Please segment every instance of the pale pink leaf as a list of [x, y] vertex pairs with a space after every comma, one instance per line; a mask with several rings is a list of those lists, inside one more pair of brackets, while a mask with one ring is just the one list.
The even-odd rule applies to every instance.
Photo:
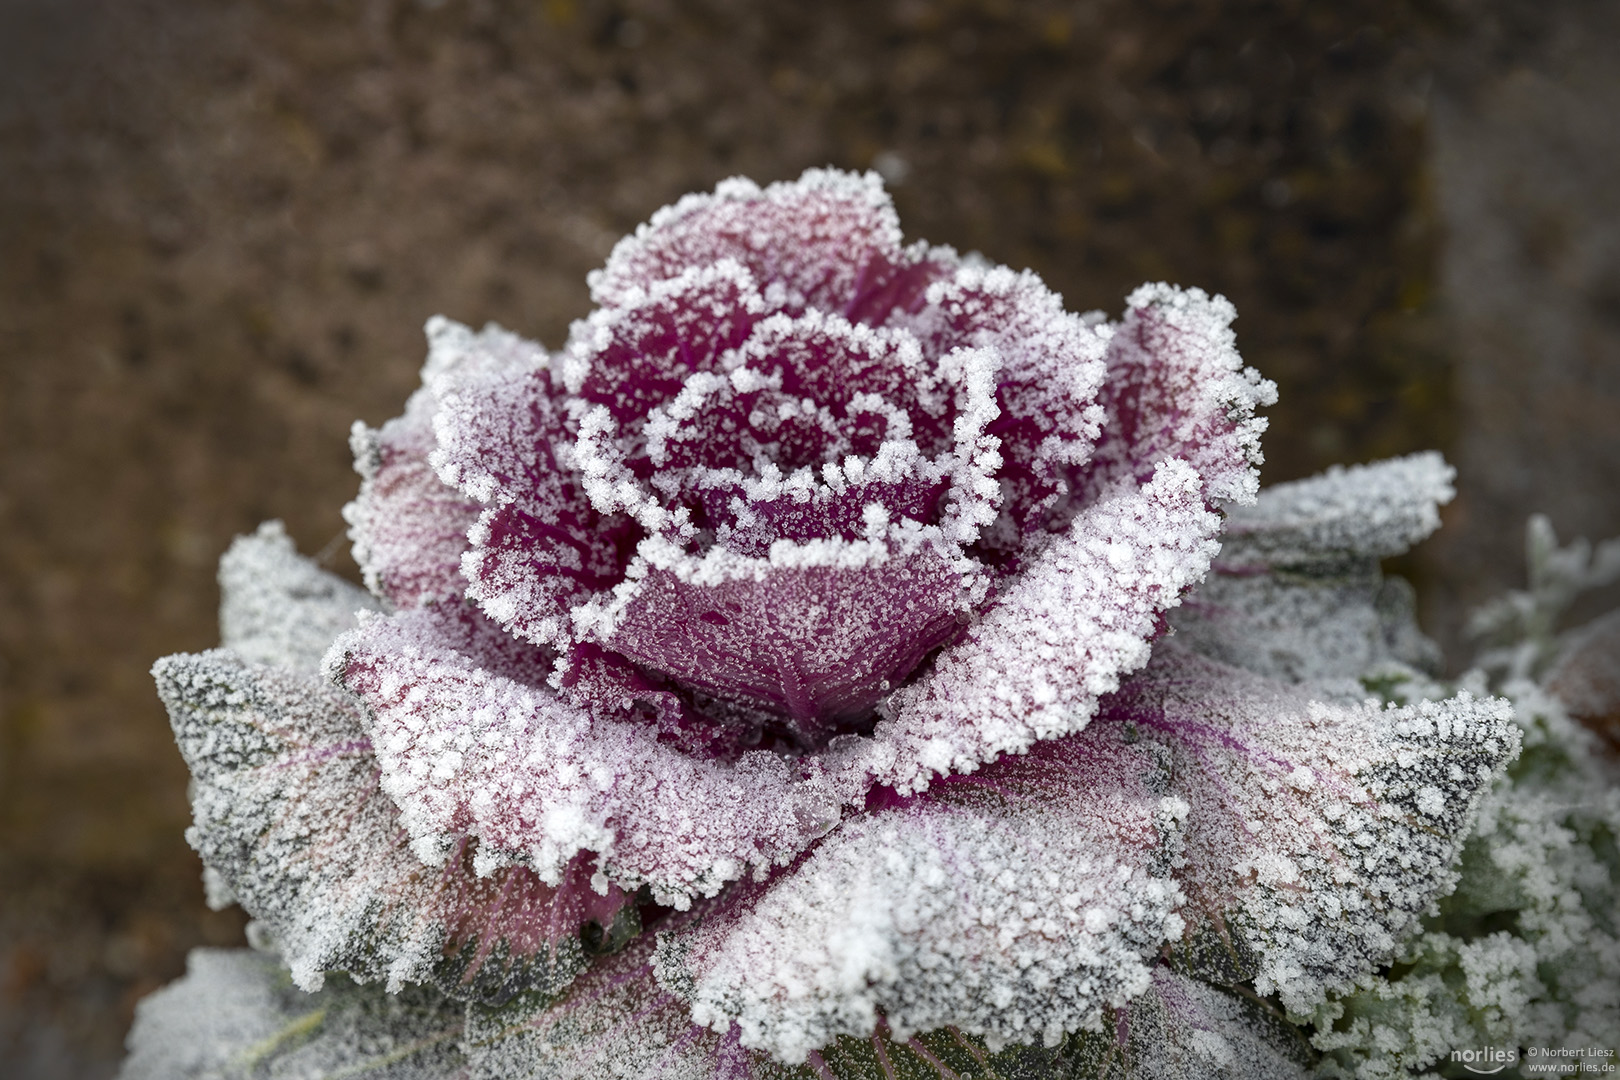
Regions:
[[743, 886], [686, 928], [661, 935], [657, 966], [660, 983], [691, 999], [694, 1018], [789, 1063], [798, 1063], [839, 1036], [871, 1037], [882, 1021], [895, 1040], [949, 1026], [990, 1043], [1059, 1043], [1066, 1035], [1099, 1025], [1105, 1014], [1146, 989], [1154, 955], [1166, 938], [1180, 938], [1179, 891], [1169, 876], [1187, 804], [1161, 794], [1169, 779], [1152, 747], [1128, 744], [1115, 729], [1042, 742], [1025, 755], [1005, 757], [974, 775], [939, 781], [923, 796], [901, 799], [847, 822], [790, 870], [762, 886]]

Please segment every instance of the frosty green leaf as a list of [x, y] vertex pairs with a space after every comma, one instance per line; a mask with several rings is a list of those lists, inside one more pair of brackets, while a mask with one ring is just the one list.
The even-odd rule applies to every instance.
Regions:
[[396, 994], [336, 977], [318, 994], [298, 990], [274, 958], [246, 950], [197, 949], [188, 956], [187, 975], [140, 1002], [119, 1080], [336, 1080], [340, 1077], [365, 1077], [369, 1080], [462, 1080], [467, 1066], [458, 1045], [462, 1032], [462, 1006], [424, 988], [408, 988]]
[[498, 1013], [482, 1016], [476, 1011], [468, 1032], [469, 1080], [592, 1080], [599, 1076], [657, 1077], [661, 1080], [762, 1080], [779, 1074], [735, 1042], [693, 1024], [683, 1003], [654, 983], [648, 962], [654, 941], [648, 934], [623, 951], [596, 964], [557, 1005], [537, 1011], [517, 1009], [514, 1022]]
[[1559, 651], [1558, 621], [1579, 594], [1620, 580], [1620, 537], [1593, 546], [1585, 537], [1561, 546], [1548, 518], [1539, 514], [1531, 516], [1526, 525], [1527, 589], [1515, 590], [1482, 606], [1469, 617], [1468, 632], [1487, 647], [1476, 661], [1481, 668], [1519, 679], [1539, 677]]
[[186, 835], [213, 873], [269, 932], [301, 987], [318, 990], [326, 971], [346, 971], [363, 980], [384, 979], [392, 986], [430, 980], [461, 996], [502, 995], [529, 988], [559, 989], [584, 965], [576, 931], [592, 904], [576, 879], [554, 890], [520, 869], [485, 880], [472, 875], [469, 852], [460, 852], [443, 867], [426, 867], [411, 853], [394, 805], [377, 788], [375, 765], [360, 717], [352, 703], [321, 681], [247, 663], [228, 651], [165, 658], [154, 671], [181, 749], [193, 773], [193, 825]]
[[1253, 505], [1231, 508], [1219, 563], [1229, 569], [1293, 568], [1365, 558], [1377, 559], [1402, 553], [1440, 527], [1438, 508], [1453, 499], [1455, 470], [1433, 451], [1366, 465], [1336, 466], [1314, 477], [1267, 487]]
[[1303, 1039], [1272, 1006], [1248, 993], [1222, 989], [1160, 967], [1154, 971], [1152, 985], [1125, 1009], [1119, 1010], [1110, 1029], [1075, 1040], [1069, 1077], [1080, 1080], [1305, 1080], [1314, 1056]]
[[1313, 693], [1354, 700], [1364, 693], [1361, 680], [1370, 674], [1399, 674], [1436, 671], [1440, 665], [1439, 649], [1416, 628], [1413, 591], [1403, 580], [1382, 578], [1378, 560], [1405, 551], [1439, 526], [1438, 507], [1452, 497], [1452, 470], [1437, 454], [1427, 453], [1346, 469], [1335, 468], [1315, 477], [1265, 488], [1254, 506], [1231, 508], [1219, 553], [1205, 582], [1169, 619], [1183, 642], [1213, 658], [1269, 676], [1310, 685]]
[[298, 555], [279, 520], [263, 523], [253, 535], [237, 537], [221, 560], [219, 574], [221, 593], [220, 625], [222, 644], [247, 660], [310, 675], [318, 673], [321, 658], [333, 638], [356, 624], [356, 612], [379, 610], [378, 599]]
[[[1480, 658], [1498, 678], [1476, 668], [1460, 681], [1480, 688], [1493, 686], [1512, 700], [1525, 751], [1481, 801], [1476, 826], [1456, 863], [1458, 884], [1426, 922], [1425, 932], [1405, 944], [1396, 969], [1363, 975], [1348, 992], [1331, 995], [1312, 1015], [1314, 1045], [1324, 1052], [1321, 1075], [1366, 1080], [1400, 1080], [1443, 1061], [1453, 1050], [1485, 1047], [1620, 1045], [1620, 851], [1620, 765], [1571, 713], [1596, 687], [1585, 679], [1565, 682], [1566, 666], [1614, 629], [1616, 613], [1560, 636], [1555, 621], [1583, 590], [1604, 583], [1620, 543], [1559, 545], [1546, 519], [1532, 518], [1526, 531], [1530, 586], [1488, 606], [1475, 624], [1488, 630], [1489, 647]], [[1616, 675], [1611, 652], [1585, 655], [1585, 672], [1611, 682]], [[1530, 676], [1547, 671], [1541, 684]]]
[[1433, 901], [1456, 880], [1450, 866], [1466, 835], [1482, 794], [1518, 752], [1520, 740], [1506, 701], [1468, 696], [1398, 708], [1313, 702], [1293, 689], [1210, 661], [1167, 642], [1160, 646], [1148, 668], [1110, 701], [1098, 723], [1113, 723], [1164, 746], [1170, 755], [1171, 793], [1187, 800], [1186, 863], [1177, 875], [1191, 902], [1183, 911], [1192, 934], [1208, 929], [1239, 939], [1259, 961], [1254, 981], [1261, 994], [1277, 993], [1290, 1011], [1306, 1011], [1332, 989], [1387, 962]]

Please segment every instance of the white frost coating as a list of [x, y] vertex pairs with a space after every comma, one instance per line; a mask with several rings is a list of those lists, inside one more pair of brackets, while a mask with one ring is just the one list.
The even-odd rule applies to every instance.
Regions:
[[463, 1030], [464, 1006], [415, 987], [395, 996], [375, 987], [334, 986], [314, 995], [291, 988], [275, 959], [246, 950], [197, 949], [188, 954], [186, 975], [139, 1002], [119, 1080], [238, 1080], [247, 1076], [332, 1077], [361, 1073], [382, 1080], [451, 1080], [462, 1075], [467, 1063], [457, 1045]]
[[[1491, 632], [1489, 647], [1475, 659], [1498, 678], [1476, 668], [1459, 681], [1482, 689], [1493, 684], [1512, 700], [1525, 752], [1481, 802], [1476, 824], [1459, 864], [1460, 880], [1432, 929], [1411, 941], [1397, 973], [1366, 976], [1351, 993], [1328, 1000], [1312, 1016], [1324, 1079], [1401, 1080], [1446, 1058], [1456, 1047], [1620, 1047], [1620, 939], [1614, 917], [1620, 910], [1620, 873], [1612, 838], [1620, 833], [1620, 762], [1601, 745], [1605, 726], [1620, 710], [1620, 615], [1613, 613], [1560, 639], [1551, 633], [1576, 597], [1620, 569], [1620, 541], [1560, 548], [1545, 518], [1531, 517], [1526, 533], [1530, 589], [1508, 593], [1482, 609], [1478, 629]], [[1480, 918], [1511, 928], [1476, 939]], [[1540, 684], [1529, 676], [1548, 670]]]
[[1312, 1045], [1325, 1053], [1316, 1074], [1324, 1080], [1405, 1080], [1448, 1057], [1453, 1050], [1534, 1045], [1604, 1045], [1602, 1037], [1583, 1037], [1558, 1024], [1549, 1031], [1535, 1031], [1529, 1020], [1542, 987], [1536, 975], [1535, 952], [1527, 943], [1503, 931], [1466, 943], [1447, 933], [1430, 931], [1411, 939], [1397, 960], [1410, 970], [1394, 982], [1381, 975], [1370, 975], [1359, 982], [1348, 1017], [1345, 1000], [1328, 1000], [1313, 1013]]
[[[395, 808], [376, 787], [376, 768], [358, 712], [344, 696], [321, 680], [247, 663], [226, 650], [164, 658], [154, 669], [160, 695], [169, 709], [177, 742], [193, 774], [193, 822], [186, 838], [236, 899], [271, 930], [296, 983], [307, 990], [319, 989], [328, 970], [348, 971], [361, 980], [385, 979], [392, 987], [435, 979], [451, 932], [489, 902], [492, 886], [467, 883], [456, 874], [424, 866], [410, 851]], [[530, 974], [549, 990], [566, 984], [584, 962], [570, 929], [554, 954], [548, 945]], [[477, 927], [498, 938], [499, 919]]]
[[1190, 899], [1187, 917], [1196, 934], [1215, 916], [1257, 959], [1256, 988], [1263, 994], [1278, 993], [1289, 1011], [1301, 1012], [1386, 962], [1435, 899], [1455, 885], [1452, 864], [1471, 825], [1482, 794], [1519, 751], [1520, 739], [1507, 701], [1468, 696], [1398, 708], [1327, 705], [1168, 645], [1160, 647], [1150, 668], [1110, 705], [1110, 720], [1130, 724], [1170, 749], [1174, 790], [1188, 800], [1187, 865], [1178, 875]]
[[1211, 657], [1262, 674], [1309, 685], [1316, 694], [1354, 700], [1364, 695], [1363, 679], [1380, 680], [1406, 673], [1439, 670], [1439, 647], [1423, 635], [1416, 623], [1414, 593], [1406, 581], [1382, 578], [1378, 558], [1402, 552], [1438, 524], [1437, 504], [1449, 496], [1451, 471], [1436, 454], [1425, 454], [1335, 472], [1263, 490], [1255, 507], [1234, 509], [1209, 578], [1170, 618], [1182, 642]]
[[[784, 500], [817, 507], [864, 497], [883, 502], [898, 485], [949, 483], [941, 524], [930, 527], [951, 544], [968, 546], [995, 517], [1003, 493], [994, 473], [1002, 466], [1001, 440], [985, 430], [1001, 414], [996, 397], [1000, 359], [995, 349], [957, 348], [940, 357], [933, 371], [925, 364], [917, 339], [907, 330], [855, 324], [835, 313], [810, 311], [794, 319], [779, 313], [758, 323], [742, 345], [719, 359], [726, 373], [704, 370], [689, 373], [672, 398], [651, 408], [642, 426], [626, 433], [606, 406], [575, 406], [580, 428], [572, 460], [594, 507], [601, 513], [627, 512], [652, 533], [671, 529], [687, 540], [695, 534], [682, 509], [666, 506], [680, 495], [710, 489], [736, 489], [735, 522], [722, 523], [714, 543], [722, 547], [754, 521], [753, 506]], [[817, 350], [839, 356], [842, 362], [905, 372], [892, 402], [877, 393], [855, 392], [845, 401], [834, 399], [845, 415], [836, 417], [826, 401], [795, 401], [782, 395], [782, 373], [764, 368], [803, 360], [803, 352]], [[740, 438], [726, 419], [715, 421], [712, 412], [737, 409], [740, 396], [760, 395], [739, 441], [751, 457], [751, 468], [669, 463], [673, 452], [699, 458], [707, 440]], [[913, 438], [910, 408], [925, 412], [942, 390], [954, 391], [956, 410], [950, 447], [930, 456]], [[820, 466], [804, 465], [785, 475], [779, 464], [783, 422], [810, 423], [825, 440]], [[602, 322], [599, 332], [578, 328], [569, 349], [568, 379], [581, 384], [590, 370], [592, 348], [606, 347], [597, 339], [638, 314], [635, 310], [611, 309], [592, 317]], [[848, 431], [863, 414], [884, 418], [884, 442], [870, 458], [852, 454]], [[678, 294], [706, 280], [694, 270], [654, 287], [653, 298]], [[658, 471], [645, 482], [625, 464], [632, 455], [645, 455]], [[684, 317], [716, 318], [701, 309]]]
[[[192, 771], [193, 826], [186, 835], [204, 860], [208, 900], [216, 909], [239, 901], [271, 932], [300, 986], [317, 988], [328, 970], [345, 970], [365, 979], [453, 981], [469, 971], [506, 979], [513, 950], [501, 944], [501, 904], [488, 905], [493, 883], [468, 884], [461, 876], [428, 869], [408, 850], [395, 807], [377, 790], [376, 767], [360, 715], [349, 700], [319, 677], [320, 657], [335, 634], [355, 626], [355, 609], [375, 610], [376, 600], [298, 555], [278, 522], [237, 540], [221, 561], [222, 633], [229, 650], [164, 658], [153, 670], [180, 749]], [[552, 988], [564, 984], [584, 962], [569, 926], [558, 949], [548, 941], [523, 961], [522, 979]], [[494, 961], [445, 965], [444, 947], [453, 932], [480, 932], [495, 951]], [[520, 888], [511, 893], [543, 906], [548, 897]]]
[[941, 655], [933, 672], [890, 697], [889, 719], [878, 725], [879, 780], [906, 794], [926, 788], [933, 773], [968, 772], [1001, 754], [1021, 752], [1037, 741], [1081, 730], [1093, 714], [1099, 697], [1118, 688], [1120, 677], [1146, 664], [1159, 612], [1176, 605], [1183, 590], [1201, 580], [1217, 547], [1218, 516], [1205, 508], [1202, 477], [1187, 464], [1173, 460], [1161, 464], [1147, 485], [1114, 490], [1076, 516], [1065, 538], [1055, 542], [993, 602], [961, 642]]
[[220, 625], [222, 644], [249, 660], [309, 675], [319, 674], [321, 658], [336, 635], [356, 626], [356, 611], [379, 609], [378, 600], [298, 554], [280, 521], [264, 522], [253, 535], [236, 537], [218, 567], [221, 592]]
[[[167, 657], [154, 668], [160, 694], [169, 710], [178, 745], [193, 773], [193, 824], [187, 840], [275, 934], [296, 982], [308, 991], [320, 988], [326, 970], [353, 967], [365, 977], [385, 976], [397, 965], [399, 978], [423, 978], [444, 941], [443, 927], [430, 917], [409, 912], [376, 957], [352, 946], [368, 937], [366, 903], [380, 891], [374, 874], [427, 877], [389, 835], [397, 828], [392, 807], [376, 793], [359, 714], [340, 694], [317, 681], [251, 665], [224, 651]], [[420, 903], [430, 899], [430, 890], [407, 889], [404, 893]]]
[[[1401, 1080], [1444, 1059], [1457, 1047], [1620, 1046], [1620, 940], [1613, 917], [1620, 908], [1620, 877], [1608, 838], [1620, 834], [1620, 764], [1601, 748], [1597, 734], [1571, 719], [1555, 676], [1544, 685], [1511, 676], [1499, 685], [1511, 697], [1524, 741], [1524, 756], [1484, 798], [1459, 867], [1462, 879], [1444, 905], [1439, 925], [1408, 943], [1399, 976], [1368, 975], [1349, 994], [1330, 999], [1313, 1014], [1313, 1044], [1323, 1051], [1322, 1076], [1363, 1080]], [[1536, 648], [1535, 627], [1520, 624], [1520, 641], [1498, 641], [1505, 652]], [[1480, 917], [1511, 928], [1468, 942], [1446, 930], [1472, 935]], [[1526, 597], [1554, 617], [1574, 592], [1560, 602], [1543, 595]], [[1591, 657], [1612, 680], [1617, 652]], [[1542, 575], [1537, 591], [1566, 584]]]
[[748, 752], [733, 764], [698, 760], [655, 740], [642, 725], [590, 717], [548, 689], [493, 672], [469, 654], [454, 612], [424, 610], [366, 622], [334, 644], [327, 669], [367, 699], [383, 789], [394, 799], [419, 854], [444, 853], [461, 835], [479, 838], [488, 867], [523, 863], [553, 883], [578, 851], [596, 852], [609, 878], [632, 889], [646, 882], [660, 903], [685, 908], [694, 895], [712, 895], [750, 866], [767, 867], [786, 860], [838, 823], [840, 805], [865, 793], [848, 774], [835, 776], [815, 757], [792, 761], [766, 751]]
[[1513, 1035], [1528, 1044], [1549, 1043], [1620, 1045], [1620, 937], [1613, 914], [1620, 909], [1620, 876], [1603, 836], [1620, 835], [1620, 766], [1585, 726], [1572, 720], [1560, 699], [1524, 679], [1506, 684], [1524, 732], [1528, 768], [1518, 768], [1512, 782], [1493, 789], [1481, 807], [1474, 845], [1479, 867], [1466, 875], [1457, 895], [1465, 910], [1517, 910], [1515, 933], [1534, 949], [1534, 967], [1548, 980], [1545, 989], [1526, 982], [1533, 999], [1526, 1011], [1503, 1014]]
[[[1034, 271], [1014, 271], [1006, 266], [962, 264], [950, 278], [929, 285], [925, 310], [900, 324], [914, 326], [918, 335], [937, 336], [954, 322], [973, 346], [999, 353], [1011, 377], [1030, 383], [1022, 390], [1035, 396], [1018, 401], [1018, 415], [1058, 416], [1095, 397], [1107, 373], [1103, 360], [1106, 340], [1080, 316], [1065, 311], [1061, 296], [1051, 291]], [[1080, 464], [1084, 454], [1064, 459], [1071, 464]], [[1094, 425], [1100, 416], [1087, 419]], [[1087, 437], [1096, 438], [1095, 428]]]
[[1254, 506], [1234, 508], [1229, 516], [1218, 566], [1231, 569], [1302, 566], [1324, 562], [1341, 563], [1354, 558], [1382, 558], [1402, 553], [1440, 527], [1438, 507], [1449, 502], [1455, 493], [1452, 483], [1456, 472], [1438, 453], [1429, 451], [1367, 465], [1333, 468], [1312, 478], [1267, 487]]
[[1092, 491], [1130, 475], [1142, 480], [1145, 469], [1169, 456], [1184, 457], [1203, 477], [1209, 499], [1246, 503], [1255, 499], [1259, 482], [1254, 466], [1263, 461], [1259, 442], [1268, 420], [1252, 416], [1255, 407], [1276, 403], [1276, 385], [1242, 364], [1231, 325], [1237, 314], [1229, 301], [1196, 288], [1186, 289], [1158, 283], [1141, 285], [1128, 297], [1126, 317], [1118, 324], [1098, 329], [1107, 334], [1107, 378], [1100, 393], [1108, 416], [1087, 482]]
[[947, 538], [963, 546], [978, 540], [981, 530], [995, 521], [1003, 494], [995, 475], [1002, 465], [1001, 440], [985, 431], [1002, 413], [996, 402], [997, 379], [1002, 365], [996, 350], [961, 348], [940, 359], [941, 382], [957, 387], [956, 417], [953, 423], [954, 451], [949, 460], [952, 476], [948, 505], [941, 524]]
[[638, 553], [651, 568], [670, 572], [683, 582], [710, 586], [737, 580], [764, 581], [773, 569], [802, 569], [816, 567], [856, 570], [881, 565], [890, 558], [890, 545], [880, 539], [847, 541], [835, 538], [798, 542], [783, 540], [774, 541], [768, 558], [757, 558], [740, 555], [721, 548], [713, 548], [699, 556], [685, 553], [679, 547], [660, 538], [651, 538], [638, 546]]
[[873, 255], [900, 262], [902, 237], [898, 217], [877, 173], [859, 175], [835, 170], [809, 169], [796, 181], [774, 183], [763, 189], [749, 179], [737, 177], [720, 182], [713, 193], [693, 193], [658, 211], [631, 236], [618, 241], [604, 268], [587, 276], [594, 303], [606, 307], [628, 303], [631, 291], [676, 276], [686, 269], [733, 258], [747, 266], [759, 280], [778, 283], [792, 307], [853, 293], [859, 266]]
[[[625, 569], [624, 580], [609, 591], [578, 605], [570, 612], [575, 638], [612, 644], [612, 638], [631, 606], [642, 600], [655, 571], [668, 573], [684, 584], [712, 588], [733, 582], [765, 582], [773, 579], [787, 596], [794, 587], [786, 582], [793, 571], [832, 569], [852, 574], [885, 566], [893, 559], [949, 568], [962, 579], [958, 598], [949, 608], [967, 611], [983, 600], [989, 585], [980, 567], [943, 541], [938, 527], [906, 528], [901, 524], [881, 531], [892, 539], [845, 540], [840, 538], [805, 541], [775, 540], [765, 558], [742, 555], [718, 546], [699, 554], [688, 553], [663, 537], [651, 537], [638, 544], [637, 555]], [[839, 625], [848, 633], [856, 632], [853, 619]]]
[[663, 985], [691, 999], [693, 1019], [724, 1033], [737, 1024], [740, 1043], [795, 1065], [839, 1035], [870, 1036], [881, 1012], [895, 1040], [951, 1025], [996, 1047], [1007, 1042], [1057, 1044], [1066, 1034], [1102, 1026], [1106, 1007], [1118, 1007], [1147, 988], [1153, 955], [1163, 941], [1180, 935], [1179, 890], [1167, 875], [1185, 803], [1152, 794], [1163, 781], [1152, 755], [1124, 743], [1111, 730], [1105, 739], [1079, 735], [1033, 759], [1015, 758], [987, 767], [971, 787], [958, 784], [915, 805], [849, 820], [800, 865], [751, 902], [661, 938], [655, 969]]
[[1048, 289], [1036, 274], [970, 260], [958, 263], [952, 251], [935, 249], [943, 266], [956, 268], [951, 277], [930, 284], [921, 312], [895, 317], [942, 356], [951, 347], [969, 346], [971, 351], [993, 355], [999, 366], [997, 394], [1007, 413], [1018, 418], [1019, 432], [997, 447], [1004, 504], [1028, 504], [1022, 521], [1004, 513], [984, 525], [991, 546], [1011, 548], [1040, 541], [1047, 514], [1072, 495], [1068, 473], [1088, 462], [1105, 423], [1105, 410], [1096, 400], [1109, 370], [1104, 362], [1106, 333], [1063, 308], [1062, 297]]
[[1439, 668], [1439, 647], [1420, 632], [1415, 619], [1415, 595], [1409, 584], [1399, 578], [1383, 579], [1375, 561], [1344, 565], [1331, 574], [1309, 575], [1290, 573], [1225, 574], [1220, 571], [1218, 563], [1204, 583], [1170, 616], [1179, 642], [1213, 658], [1267, 676], [1308, 686], [1313, 694], [1336, 700], [1359, 700], [1367, 694], [1364, 679], [1406, 678]]
[[[730, 318], [763, 316], [770, 308], [751, 273], [733, 258], [722, 258], [710, 265], [691, 265], [667, 279], [630, 286], [615, 304], [601, 307], [572, 325], [568, 342], [558, 359], [558, 370], [569, 394], [578, 394], [584, 386], [596, 354], [610, 345], [617, 335], [641, 336], [656, 327], [649, 314], [671, 319], [671, 329], [680, 332], [698, 324]], [[648, 358], [668, 363], [678, 356], [678, 340], [670, 341], [671, 355]]]
[[1135, 1080], [1302, 1080], [1309, 1075], [1307, 1057], [1297, 1035], [1265, 1006], [1160, 966], [1154, 970], [1151, 989], [1132, 1001], [1123, 1025], [1124, 1045], [1114, 1044], [1115, 1066]]
[[465, 522], [457, 550], [457, 584], [432, 599], [466, 595], [515, 634], [535, 643], [566, 647], [569, 605], [593, 591], [579, 579], [609, 578], [619, 570], [611, 539], [602, 538], [585, 494], [579, 490], [570, 471], [574, 437], [555, 391], [552, 361], [541, 347], [491, 325], [479, 333], [439, 318], [428, 325], [433, 345], [420, 394], [431, 397], [435, 441], [426, 457], [444, 491], [483, 506], [475, 521]]
[[408, 399], [404, 414], [373, 430], [356, 420], [350, 442], [362, 481], [358, 497], [343, 509], [356, 559], [371, 592], [400, 606], [461, 595], [466, 587], [460, 571], [461, 554], [467, 549], [466, 531], [478, 515], [478, 502], [442, 482], [428, 460], [439, 449], [434, 430], [440, 405], [437, 389], [461, 372], [471, 373], [475, 383], [496, 371], [513, 375], [543, 366], [545, 353], [538, 347], [492, 324], [479, 333], [437, 315], [426, 324], [430, 352], [422, 370], [423, 386]]
[[491, 466], [532, 461], [559, 432], [535, 428], [543, 419], [513, 405], [515, 385], [535, 381], [546, 387], [550, 382], [550, 358], [542, 347], [492, 323], [479, 332], [437, 315], [426, 325], [431, 350], [423, 370], [423, 388], [438, 403], [431, 419], [436, 442], [427, 459], [443, 483], [484, 505], [490, 502], [502, 478]]

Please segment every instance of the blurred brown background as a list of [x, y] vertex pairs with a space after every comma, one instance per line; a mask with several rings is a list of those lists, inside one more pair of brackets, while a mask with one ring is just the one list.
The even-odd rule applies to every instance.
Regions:
[[1267, 481], [1436, 445], [1464, 470], [1447, 533], [1401, 567], [1419, 578], [1431, 628], [1452, 645], [1465, 607], [1517, 579], [1520, 524], [1529, 510], [1547, 510], [1565, 535], [1620, 533], [1620, 74], [1620, 4], [1365, 0], [1231, 4], [1095, 0], [865, 0], [798, 5], [721, 0], [0, 0], [0, 1071], [17, 1077], [110, 1076], [136, 998], [180, 973], [186, 947], [240, 940], [241, 915], [203, 909], [196, 862], [184, 843], [186, 778], [146, 672], [155, 656], [214, 643], [214, 562], [233, 534], [280, 516], [304, 549], [351, 573], [338, 509], [353, 494], [346, 429], [395, 414], [414, 385], [428, 315], [502, 324], [555, 346], [588, 305], [583, 279], [622, 234], [663, 204], [733, 173], [779, 180], [815, 164], [878, 169], [890, 180], [907, 233], [1040, 271], [1074, 309], [1117, 308], [1132, 285], [1162, 278], [1224, 292], [1238, 304], [1241, 349], [1283, 392], [1267, 442]]

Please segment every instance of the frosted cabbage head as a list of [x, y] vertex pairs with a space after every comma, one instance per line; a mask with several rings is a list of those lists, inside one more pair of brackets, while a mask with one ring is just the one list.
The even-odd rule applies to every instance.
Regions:
[[[1124, 1059], [1129, 1075], [1303, 1075], [1286, 1023], [1219, 987], [1246, 984], [1299, 1013], [1383, 964], [1443, 890], [1481, 793], [1519, 746], [1506, 704], [1467, 696], [1382, 709], [1362, 700], [1367, 678], [1427, 657], [1415, 625], [1385, 600], [1376, 561], [1433, 530], [1452, 472], [1429, 454], [1256, 492], [1260, 406], [1275, 392], [1237, 357], [1225, 299], [1154, 284], [1133, 292], [1120, 321], [1070, 313], [1040, 279], [922, 243], [906, 246], [877, 178], [814, 171], [766, 189], [738, 179], [659, 212], [590, 279], [597, 308], [554, 354], [504, 331], [432, 320], [422, 387], [395, 421], [353, 434], [362, 492], [346, 511], [370, 595], [301, 560], [275, 522], [236, 543], [221, 564], [223, 650], [163, 659], [154, 670], [194, 780], [192, 841], [208, 867], [211, 903], [242, 902], [301, 990], [321, 991], [333, 1020], [307, 1053], [351, 1063], [379, 1042], [333, 1025], [352, 1012], [485, 1075], [837, 1076], [913, 1070], [942, 1077], [1022, 1060], [1034, 1074], [1090, 1075]], [[224, 981], [240, 991], [221, 1010], [258, 1018], [209, 1045], [222, 1062], [263, 1039], [256, 1024], [298, 1011], [272, 964], [198, 955], [189, 978], [149, 1003], [128, 1076], [162, 1075], [197, 1023], [186, 1003]]]
[[1252, 498], [1260, 429], [1251, 412], [1275, 392], [1237, 359], [1225, 300], [1159, 285], [1138, 289], [1122, 324], [1070, 313], [1040, 279], [922, 243], [904, 246], [891, 204], [875, 177], [817, 171], [765, 189], [739, 179], [665, 209], [620, 245], [590, 281], [597, 307], [555, 355], [494, 328], [478, 333], [435, 319], [423, 387], [402, 419], [355, 436], [366, 484], [348, 514], [369, 584], [398, 610], [339, 643], [332, 673], [374, 711], [384, 782], [425, 854], [472, 833], [491, 862], [526, 862], [550, 878], [576, 850], [600, 854], [608, 878], [673, 899], [791, 857], [879, 786], [904, 792], [1085, 724], [1099, 695], [1144, 661], [1163, 612], [1205, 571], [1218, 524], [1217, 501]]

